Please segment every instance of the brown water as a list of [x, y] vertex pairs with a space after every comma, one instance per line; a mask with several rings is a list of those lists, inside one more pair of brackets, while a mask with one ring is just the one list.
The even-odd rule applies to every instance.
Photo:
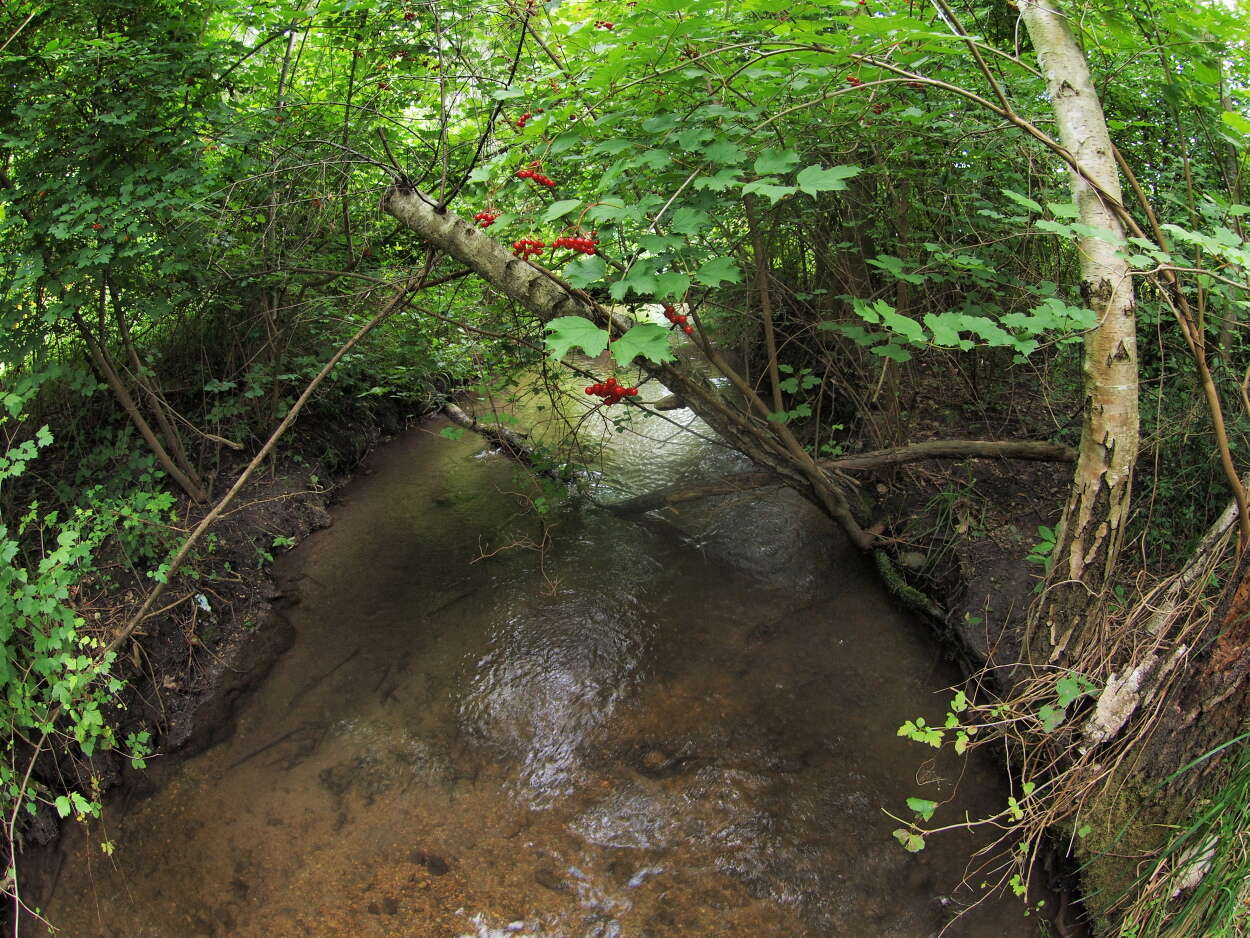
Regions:
[[[539, 516], [524, 512], [514, 467], [470, 439], [444, 440], [433, 422], [385, 447], [335, 510], [335, 523], [283, 559], [279, 573], [299, 601], [289, 612], [297, 643], [244, 706], [232, 738], [181, 765], [157, 795], [107, 817], [105, 828], [71, 836], [47, 914], [70, 938], [141, 938], [333, 936], [604, 938], [825, 936], [919, 938], [936, 934], [971, 893], [953, 895], [974, 843], [962, 834], [938, 838], [920, 855], [907, 854], [890, 836], [910, 794], [945, 802], [937, 821], [998, 811], [1007, 793], [981, 766], [925, 762], [932, 753], [895, 735], [903, 719], [939, 713], [953, 677], [920, 629], [895, 609], [876, 580], [832, 529], [793, 495], [759, 492], [639, 525], [583, 504], [554, 511], [544, 550], [498, 547], [545, 539]], [[677, 411], [674, 425], [650, 419], [610, 438], [601, 495], [725, 470], [734, 459], [680, 428], [694, 419]], [[986, 903], [945, 933], [970, 938], [1036, 935], [1016, 903]], [[110, 858], [98, 846], [106, 837], [117, 846]]]

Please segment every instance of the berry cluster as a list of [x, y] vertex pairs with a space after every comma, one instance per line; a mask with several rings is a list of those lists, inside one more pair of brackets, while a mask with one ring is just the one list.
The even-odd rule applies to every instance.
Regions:
[[594, 23], [595, 28], [610, 30], [614, 30], [614, 22], [603, 20], [599, 20]]
[[910, 81], [906, 83], [910, 87], [920, 90], [924, 90], [925, 86], [925, 83], [920, 81]]
[[513, 242], [513, 253], [517, 256], [527, 260], [530, 256], [542, 254], [547, 245], [542, 240], [522, 239], [517, 241]]
[[531, 179], [537, 183], [548, 188], [553, 188], [556, 184], [554, 180], [533, 169], [520, 169], [515, 174], [517, 178], [524, 179]]
[[473, 216], [475, 220], [481, 228], [487, 228], [491, 226], [498, 217], [499, 213], [488, 211], [482, 211]]
[[883, 102], [880, 102], [873, 104], [872, 109], [875, 114], [880, 114], [888, 109], [888, 104]]
[[615, 377], [609, 377], [606, 382], [593, 384], [585, 388], [585, 394], [599, 396], [607, 407], [618, 403], [626, 397], [632, 397], [637, 395], [638, 387], [627, 387], [620, 385]]
[[663, 309], [665, 317], [672, 324], [680, 326], [685, 334], [689, 335], [694, 333], [694, 328], [689, 323], [687, 314], [678, 314], [672, 304], [665, 303]]
[[597, 242], [591, 238], [575, 237], [560, 237], [553, 242], [552, 247], [556, 249], [566, 247], [588, 255], [595, 255], [597, 247]]
[[853, 87], [857, 87], [863, 84], [862, 80], [856, 76], [851, 75], [846, 78], [847, 83]]
[[519, 129], [524, 129], [527, 123], [534, 115], [530, 112], [525, 112], [515, 122], [515, 126]]

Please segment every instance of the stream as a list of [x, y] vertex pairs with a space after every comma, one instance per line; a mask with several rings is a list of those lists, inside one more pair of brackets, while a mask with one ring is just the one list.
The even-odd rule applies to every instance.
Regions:
[[[389, 936], [400, 938], [774, 938], [929, 938], [980, 894], [955, 888], [966, 872], [976, 884], [999, 873], [976, 873], [978, 836], [959, 831], [932, 838], [924, 851], [910, 855], [891, 837], [911, 795], [941, 802], [935, 824], [993, 814], [1005, 805], [1006, 786], [986, 762], [949, 760], [895, 733], [908, 718], [940, 719], [956, 679], [924, 629], [895, 606], [870, 569], [830, 524], [796, 495], [778, 488], [686, 505], [663, 519], [624, 520], [581, 499], [537, 515], [514, 463], [488, 452], [473, 434], [448, 440], [434, 419], [382, 448], [336, 503], [333, 526], [310, 537], [277, 563], [296, 643], [242, 705], [229, 739], [177, 766], [154, 795], [107, 811], [102, 827], [71, 832], [45, 914], [70, 938]], [[569, 406], [605, 444], [601, 470], [588, 481], [602, 501], [742, 468], [687, 410], [614, 424], [626, 407], [589, 413], [584, 399]], [[989, 900], [943, 932], [952, 938], [1022, 938], [1039, 933], [1017, 900]]]

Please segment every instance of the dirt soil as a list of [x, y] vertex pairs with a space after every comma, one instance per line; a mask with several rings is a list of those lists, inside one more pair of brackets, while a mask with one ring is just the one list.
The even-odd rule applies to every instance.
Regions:
[[[932, 597], [947, 614], [945, 623], [938, 624], [949, 649], [969, 671], [1019, 661], [1025, 615], [1043, 568], [1026, 559], [1039, 538], [1038, 527], [1056, 525], [1071, 480], [1072, 464], [1001, 459], [928, 460], [884, 472], [864, 483], [893, 542], [890, 552], [907, 582]], [[900, 439], [910, 443], [936, 439], [1000, 439], [1073, 441], [1077, 427], [1055, 437], [1055, 418], [1036, 389], [1014, 392], [996, 385], [977, 394], [975, 384], [953, 385], [949, 371], [910, 363], [908, 376], [912, 405], [902, 417]]]

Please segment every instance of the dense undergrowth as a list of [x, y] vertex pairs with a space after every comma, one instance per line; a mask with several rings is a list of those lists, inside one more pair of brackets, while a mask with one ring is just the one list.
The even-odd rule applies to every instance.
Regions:
[[[0, 768], [0, 813], [12, 844], [46, 817], [98, 812], [99, 785], [59, 768], [106, 752], [141, 763], [157, 739], [118, 710], [145, 643], [131, 640], [126, 623], [192, 527], [285, 418], [328, 361], [379, 315], [386, 321], [349, 348], [309, 402], [279, 459], [324, 486], [378, 423], [436, 404], [453, 389], [506, 381], [516, 370], [608, 333], [585, 319], [545, 331], [521, 300], [432, 249], [377, 205], [383, 193], [422, 191], [502, 246], [540, 243], [543, 269], [587, 298], [642, 310], [676, 303], [705, 366], [738, 379], [739, 422], [798, 465], [942, 436], [1089, 445], [1088, 347], [1101, 324], [1082, 267], [1092, 230], [1049, 137], [1053, 102], [1019, 8], [1010, 4], [808, 3], [398, 3], [241, 6], [228, 0], [173, 4], [76, 0], [46, 8], [16, 2], [0, 7], [0, 83], [15, 92], [0, 105], [0, 716], [7, 747]], [[1072, 17], [1126, 176], [1124, 220], [1141, 224], [1119, 247], [1137, 298], [1135, 359], [1141, 395], [1135, 496], [1115, 525], [1120, 558], [1093, 589], [1099, 604], [1069, 658], [1027, 680], [980, 683], [1012, 717], [1006, 737], [1040, 793], [1004, 816], [1024, 842], [1047, 826], [1081, 830], [1066, 812], [1195, 759], [1177, 740], [1220, 752], [1202, 795], [1210, 805], [1234, 805], [1244, 774], [1237, 698], [1218, 679], [1239, 673], [1236, 589], [1245, 572], [1227, 528], [1209, 541], [1250, 445], [1250, 401], [1245, 392], [1245, 110], [1244, 21], [1223, 6], [1086, 4]], [[1004, 470], [994, 479], [922, 465], [881, 471], [876, 482], [924, 504], [925, 531], [881, 516], [840, 475], [865, 529], [895, 556], [925, 545], [934, 583], [969, 577], [951, 561], [955, 541], [1000, 540], [998, 555], [1052, 579], [1020, 604], [1049, 602], [1064, 538], [1059, 499], [1012, 518], [993, 503], [1031, 474]], [[1159, 817], [1192, 832], [1133, 859], [1156, 872], [1104, 907], [1103, 930], [1151, 936], [1228, 916], [1220, 887], [1167, 887], [1193, 844], [1216, 839], [1211, 868], [1240, 869], [1240, 842], [1202, 802], [1189, 823], [1179, 802]], [[262, 530], [200, 540], [169, 597], [195, 606], [214, 578], [251, 576], [291, 535]], [[1106, 687], [1147, 662], [1188, 655], [1114, 741], [1091, 744], [1080, 730]], [[659, 321], [625, 343], [654, 365], [673, 355]], [[1116, 853], [1111, 822], [1079, 847], [1087, 859]], [[642, 367], [622, 353], [588, 384], [617, 373], [631, 387]], [[1203, 713], [1201, 733], [1175, 732], [1161, 713]], [[1029, 657], [1022, 624], [1009, 661], [993, 660], [999, 678]], [[1009, 842], [1024, 875], [1035, 855]], [[1017, 628], [1005, 613], [983, 630]]]

